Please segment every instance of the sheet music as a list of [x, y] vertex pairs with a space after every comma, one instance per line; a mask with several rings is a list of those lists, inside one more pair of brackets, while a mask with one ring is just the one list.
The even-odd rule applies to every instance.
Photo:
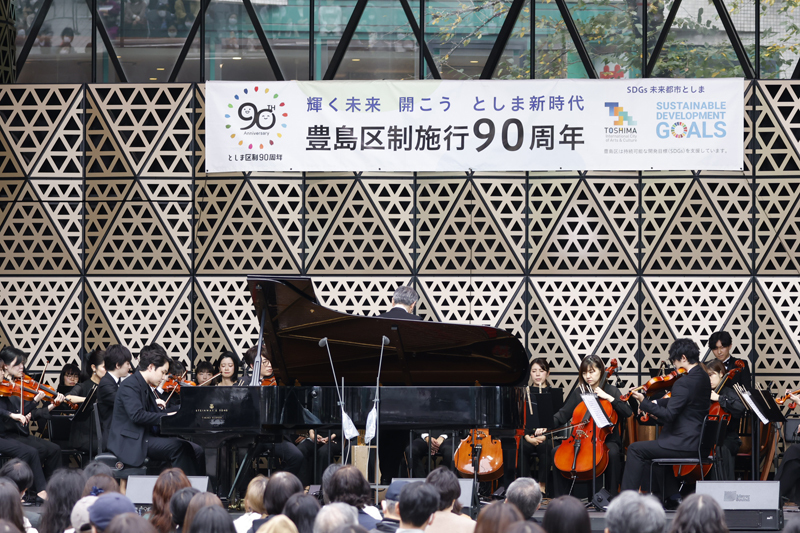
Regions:
[[608, 427], [613, 425], [600, 405], [597, 398], [594, 394], [581, 394], [581, 398], [586, 406], [589, 413], [595, 421], [597, 427], [600, 428]]
[[751, 410], [756, 413], [762, 424], [768, 424], [769, 422], [765, 416], [755, 404], [753, 400], [749, 391], [743, 391], [740, 395], [742, 398], [748, 405]]

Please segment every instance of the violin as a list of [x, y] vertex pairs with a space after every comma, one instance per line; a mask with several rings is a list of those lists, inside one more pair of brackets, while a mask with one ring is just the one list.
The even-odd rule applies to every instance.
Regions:
[[275, 377], [274, 376], [270, 376], [263, 378], [262, 377], [261, 386], [277, 386], [277, 381]]
[[500, 441], [491, 437], [488, 429], [472, 429], [466, 439], [462, 439], [454, 455], [454, 462], [457, 470], [465, 477], [475, 477], [475, 463], [478, 463], [478, 481], [493, 481], [502, 477], [504, 473], [502, 449]]
[[0, 383], [0, 396], [13, 397], [11, 396], [19, 397], [21, 396], [23, 401], [33, 401], [38, 392], [28, 387], [21, 385], [19, 381], [11, 382], [4, 379]]
[[166, 392], [176, 392], [180, 394], [180, 390], [181, 386], [190, 386], [192, 387], [197, 386], [195, 382], [185, 379], [181, 377], [176, 378], [176, 377], [170, 374], [167, 379], [162, 386], [162, 389]]
[[632, 395], [633, 392], [640, 391], [648, 397], [660, 391], [671, 389], [677, 379], [681, 377], [687, 370], [680, 368], [664, 376], [659, 376], [652, 378], [643, 385], [630, 390], [627, 394], [621, 396], [621, 401], [628, 401]]
[[[790, 396], [800, 394], [800, 389], [797, 389], [781, 397], [776, 398], [775, 400], [776, 404], [783, 406], [786, 402], [790, 400]], [[792, 408], [790, 404], [790, 408], [794, 409]]]
[[[55, 402], [55, 398], [59, 395], [57, 391], [45, 384], [36, 381], [25, 373], [23, 377], [14, 381], [16, 385], [21, 382], [21, 386], [28, 388], [34, 392], [34, 396], [40, 392], [44, 393], [43, 401], [49, 402], [53, 402], [55, 406], [64, 405], [71, 409], [78, 409], [79, 405], [65, 399], [61, 402]], [[33, 397], [29, 400], [24, 401], [32, 401]]]

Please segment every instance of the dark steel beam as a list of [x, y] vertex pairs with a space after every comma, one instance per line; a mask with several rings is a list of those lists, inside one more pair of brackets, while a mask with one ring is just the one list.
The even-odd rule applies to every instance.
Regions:
[[730, 15], [725, 6], [723, 0], [713, 0], [714, 4], [727, 35], [733, 47], [742, 68], [747, 79], [755, 79], [756, 75], [747, 53], [730, 17]]
[[[16, 63], [16, 74], [18, 78], [35, 41], [52, 4], [52, 0], [45, 0], [35, 18]], [[8, 0], [10, 6], [11, 0]]]
[[[97, 31], [103, 41], [106, 51], [113, 66], [116, 72], [120, 82], [125, 83], [128, 81], [110, 38], [96, 8], [96, 0], [87, 0], [87, 4], [92, 12], [93, 19], [97, 20]], [[93, 49], [95, 46], [95, 34], [92, 35]]]
[[[205, 17], [206, 10], [211, 0], [205, 0], [201, 5], [197, 15], [189, 31], [183, 46], [168, 78], [168, 82], [172, 83], [175, 82], [186, 58], [200, 26]], [[202, 52], [205, 46], [204, 39], [201, 39], [200, 47]], [[203, 61], [201, 56], [201, 71], [202, 73]], [[205, 81], [201, 78], [200, 82]]]
[[655, 45], [652, 53], [647, 64], [645, 77], [651, 77], [654, 68], [673, 23], [681, 4], [681, 0], [674, 0], [673, 6], [668, 15], [658, 39]]
[[[407, 0], [400, 0], [401, 5], [406, 16], [409, 24], [420, 47], [424, 56], [424, 59], [434, 79], [441, 79], [441, 76], [436, 65], [429, 48], [424, 40], [424, 38], [421, 34], [421, 27], [417, 24], [412, 10]], [[424, 78], [423, 68], [420, 68], [419, 80]], [[422, 16], [424, 20], [424, 14]]]
[[641, 74], [643, 78], [647, 78], [647, 63], [648, 41], [648, 25], [647, 0], [643, 0], [642, 5], [642, 13], [641, 17], [642, 25], [642, 51]]
[[250, 18], [260, 42], [272, 69], [276, 80], [281, 81], [285, 80], [282, 71], [275, 55], [268, 41], [262, 26], [252, 5], [251, 0], [243, 0], [244, 6]]
[[479, 79], [491, 79], [504, 52], [520, 13], [523, 9], [525, 0], [513, 0], [503, 24], [491, 50]]
[[368, 0], [358, 0], [354, 8], [350, 18], [326, 71], [322, 80], [333, 80], [344, 57], [366, 7]]
[[598, 75], [576, 26], [565, 0], [555, 0], [563, 20], [567, 28], [577, 52], [586, 71], [587, 75], [590, 79], [597, 79]]
[[316, 8], [314, 0], [309, 0], [309, 6], [310, 10], [309, 19], [309, 72], [308, 79], [313, 81], [315, 77], [315, 12]]

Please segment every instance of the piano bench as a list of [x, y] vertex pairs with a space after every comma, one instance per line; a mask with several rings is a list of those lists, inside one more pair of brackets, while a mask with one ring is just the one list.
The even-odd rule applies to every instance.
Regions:
[[113, 477], [118, 480], [126, 480], [131, 475], [146, 475], [148, 463], [145, 459], [145, 464], [140, 467], [133, 467], [125, 465], [121, 462], [117, 456], [108, 452], [104, 452], [95, 456], [94, 460], [100, 463], [105, 464], [111, 468]]

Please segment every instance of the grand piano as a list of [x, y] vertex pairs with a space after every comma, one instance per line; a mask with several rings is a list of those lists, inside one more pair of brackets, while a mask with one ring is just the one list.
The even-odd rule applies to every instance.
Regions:
[[[518, 387], [527, 378], [528, 360], [524, 347], [510, 332], [492, 327], [358, 316], [334, 311], [318, 303], [311, 278], [253, 275], [247, 278], [260, 331], [276, 373], [287, 387], [182, 387], [179, 412], [162, 420], [162, 434], [185, 436], [208, 448], [219, 447], [230, 438], [246, 436], [264, 438], [290, 428], [332, 428], [342, 426], [342, 414], [333, 373], [347, 385], [342, 389], [344, 408], [357, 427], [364, 427], [375, 398], [379, 359], [384, 336], [390, 341], [384, 348], [380, 380], [379, 420], [381, 428], [460, 429], [483, 427], [496, 430], [512, 430], [523, 426], [523, 407]], [[321, 340], [327, 339], [330, 355]]]

